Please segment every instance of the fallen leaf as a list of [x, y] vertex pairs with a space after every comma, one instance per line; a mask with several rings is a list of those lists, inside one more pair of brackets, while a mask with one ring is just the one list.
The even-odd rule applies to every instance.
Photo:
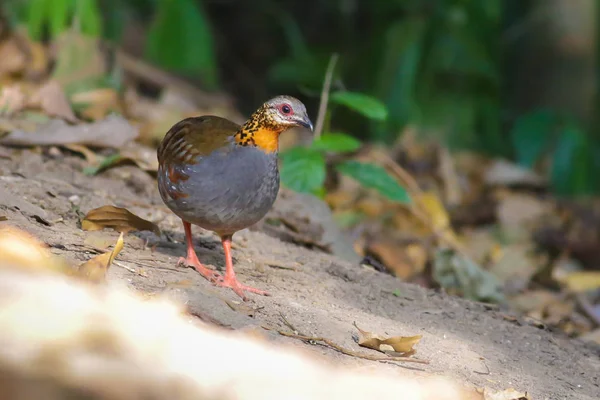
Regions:
[[111, 112], [120, 109], [118, 92], [112, 88], [103, 88], [101, 87], [73, 94], [70, 99], [78, 111], [79, 115], [91, 120], [99, 120], [105, 117]]
[[89, 211], [82, 221], [82, 229], [89, 231], [101, 230], [105, 228], [111, 228], [117, 231], [124, 233], [135, 230], [140, 231], [153, 231], [156, 235], [160, 235], [160, 230], [157, 225], [147, 220], [141, 218], [124, 208], [107, 205]]
[[67, 144], [62, 146], [74, 152], [82, 154], [85, 158], [88, 163], [92, 164], [96, 164], [98, 161], [98, 156], [86, 146], [78, 144]]
[[43, 85], [34, 93], [28, 98], [27, 106], [33, 108], [39, 108], [50, 116], [59, 118], [72, 123], [78, 122], [78, 121], [65, 94], [63, 89], [58, 82], [50, 80]]
[[432, 192], [425, 192], [417, 196], [413, 194], [416, 206], [417, 205], [428, 215], [433, 231], [445, 239], [445, 241], [456, 247], [460, 247], [457, 237], [450, 224], [450, 218], [447, 211], [436, 193]]
[[95, 249], [104, 250], [108, 249], [114, 242], [114, 234], [107, 232], [90, 232], [84, 240], [84, 245], [91, 247]]
[[79, 266], [77, 273], [78, 276], [92, 282], [96, 283], [105, 282], [107, 272], [111, 264], [122, 249], [124, 245], [123, 237], [123, 233], [122, 231], [112, 251], [101, 254], [87, 261]]
[[568, 289], [574, 292], [584, 292], [600, 288], [600, 271], [578, 271], [567, 274], [561, 281], [568, 287]]
[[158, 169], [158, 161], [156, 155], [156, 150], [143, 146], [136, 146], [136, 148], [126, 148], [121, 153], [112, 155], [105, 158], [101, 161], [92, 166], [85, 168], [83, 172], [87, 175], [95, 175], [108, 169], [111, 168], [124, 165], [134, 165], [143, 170], [151, 174], [155, 174]]
[[511, 388], [498, 392], [493, 392], [486, 387], [483, 392], [483, 400], [531, 400], [530, 396], [525, 392], [521, 392], [517, 391], [513, 388]]
[[369, 245], [367, 251], [376, 257], [380, 261], [397, 277], [403, 280], [407, 280], [416, 275], [422, 273], [425, 267], [428, 257], [426, 249], [420, 243], [410, 243], [403, 246], [396, 241], [383, 239], [374, 242]]
[[498, 194], [497, 218], [503, 234], [504, 239], [514, 242], [522, 242], [530, 237], [533, 224], [551, 211], [550, 202], [545, 202], [531, 195], [506, 191], [502, 194]]
[[29, 36], [27, 25], [25, 24], [17, 27], [13, 32], [14, 37], [17, 39], [19, 45], [23, 50], [26, 56], [26, 62], [24, 75], [27, 79], [38, 80], [47, 74], [48, 69], [50, 62], [49, 53], [44, 43], [32, 40]]
[[16, 85], [10, 86], [4, 86], [0, 92], [0, 115], [10, 116], [20, 111], [25, 107], [26, 97], [22, 90], [20, 86]]
[[24, 70], [26, 66], [27, 60], [26, 54], [25, 54], [17, 41], [16, 37], [11, 37], [0, 42], [0, 60], [3, 60], [0, 64], [0, 76], [16, 74]]
[[0, 215], [0, 221], [7, 221], [8, 219], [6, 216], [2, 215]]
[[443, 287], [450, 292], [454, 292], [460, 294], [464, 297], [472, 300], [496, 302], [502, 302], [506, 299], [502, 290], [502, 286], [496, 277], [488, 271], [483, 269], [471, 259], [457, 253], [453, 249], [442, 248], [436, 251], [433, 263], [433, 278]]
[[22, 129], [11, 130], [9, 134], [0, 139], [0, 143], [11, 145], [55, 145], [78, 144], [101, 147], [119, 148], [136, 138], [138, 134], [137, 129], [130, 124], [125, 118], [112, 114], [106, 118], [96, 122], [71, 125], [60, 119], [53, 119], [49, 121], [38, 125], [31, 131], [26, 131]]
[[421, 339], [423, 335], [419, 335], [408, 337], [399, 336], [388, 338], [384, 338], [379, 335], [360, 329], [355, 322], [354, 325], [359, 332], [358, 344], [360, 346], [386, 353], [392, 352], [401, 354], [396, 354], [394, 355], [408, 356], [413, 354], [417, 351], [413, 348]]
[[543, 187], [546, 185], [545, 179], [529, 169], [526, 168], [502, 159], [498, 159], [487, 169], [484, 178], [486, 184], [492, 186], [516, 186]]

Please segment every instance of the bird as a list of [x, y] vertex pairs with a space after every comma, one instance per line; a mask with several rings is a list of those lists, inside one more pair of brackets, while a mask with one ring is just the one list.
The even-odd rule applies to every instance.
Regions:
[[[197, 272], [216, 286], [229, 288], [244, 300], [248, 300], [244, 292], [270, 296], [268, 292], [242, 284], [237, 278], [234, 270], [231, 249], [232, 238], [235, 233], [260, 221], [271, 208], [278, 194], [280, 183], [278, 165], [279, 135], [290, 128], [305, 128], [313, 131], [313, 125], [302, 102], [296, 98], [286, 95], [280, 95], [270, 99], [263, 104], [241, 125], [216, 115], [206, 115], [186, 118], [173, 125], [164, 136], [157, 149], [158, 164], [157, 181], [160, 196], [168, 208], [182, 220], [187, 244], [187, 256], [179, 258], [178, 263], [193, 267]], [[192, 224], [213, 232], [220, 237], [225, 257], [225, 272], [224, 276], [202, 264], [199, 260], [192, 244]]]

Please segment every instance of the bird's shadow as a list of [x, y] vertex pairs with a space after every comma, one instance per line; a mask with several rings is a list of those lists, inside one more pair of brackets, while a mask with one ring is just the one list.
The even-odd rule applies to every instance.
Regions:
[[[153, 247], [155, 252], [178, 259], [186, 256], [187, 246], [186, 240], [184, 232], [171, 230], [161, 230], [160, 236], [150, 232], [132, 232], [134, 235], [147, 242], [148, 247]], [[207, 265], [211, 265], [220, 270], [224, 269], [224, 251], [220, 240], [216, 235], [205, 232], [196, 232], [192, 231], [193, 245], [200, 262]], [[233, 251], [233, 259], [234, 265], [238, 261]]]

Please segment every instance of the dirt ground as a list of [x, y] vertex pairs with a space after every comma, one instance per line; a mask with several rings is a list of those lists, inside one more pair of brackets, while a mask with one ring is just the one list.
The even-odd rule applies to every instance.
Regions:
[[[91, 177], [81, 173], [86, 161], [73, 154], [54, 151], [41, 153], [26, 149], [11, 149], [0, 146], [0, 214], [8, 217], [5, 222], [29, 231], [48, 244], [54, 252], [78, 264], [114, 244], [119, 234], [113, 231], [83, 232], [77, 222], [90, 209], [109, 204], [127, 208], [141, 217], [157, 222], [163, 232], [161, 238], [150, 232], [127, 234], [124, 248], [109, 272], [109, 281], [153, 293], [166, 291], [178, 300], [187, 302], [192, 312], [233, 329], [256, 329], [272, 340], [292, 343], [349, 366], [371, 369], [384, 369], [415, 377], [431, 374], [447, 376], [472, 387], [487, 387], [498, 390], [512, 387], [529, 393], [532, 399], [573, 399], [590, 400], [600, 398], [600, 349], [566, 337], [497, 307], [471, 302], [401, 282], [393, 277], [362, 266], [346, 240], [335, 228], [325, 206], [317, 200], [283, 190], [266, 223], [238, 233], [234, 238], [234, 261], [239, 279], [245, 283], [271, 292], [271, 297], [250, 296], [250, 302], [241, 303], [231, 290], [215, 288], [191, 269], [176, 266], [177, 259], [186, 253], [181, 222], [162, 204], [153, 177], [134, 166], [121, 166]], [[276, 330], [291, 331], [290, 324], [301, 334], [324, 337], [353, 351], [367, 353], [356, 344], [357, 331], [354, 322], [363, 329], [385, 335], [423, 335], [414, 357], [431, 361], [429, 365], [375, 362], [344, 355], [327, 347], [281, 336]], [[220, 269], [224, 268], [220, 241], [210, 233], [195, 227], [195, 245], [201, 261]], [[335, 256], [319, 248], [331, 242]]]

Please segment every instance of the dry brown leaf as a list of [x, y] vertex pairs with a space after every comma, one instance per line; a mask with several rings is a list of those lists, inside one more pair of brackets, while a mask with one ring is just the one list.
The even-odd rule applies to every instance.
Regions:
[[25, 54], [19, 46], [15, 37], [12, 37], [0, 42], [0, 60], [3, 60], [0, 64], [0, 76], [19, 73], [25, 68], [27, 59]]
[[122, 249], [124, 245], [123, 237], [123, 233], [122, 231], [113, 250], [99, 255], [91, 259], [80, 265], [76, 275], [89, 281], [96, 283], [100, 283], [105, 281], [107, 272], [111, 264]]
[[63, 89], [57, 81], [50, 80], [43, 85], [28, 99], [27, 106], [34, 108], [39, 108], [50, 116], [59, 118], [69, 122], [74, 123], [78, 121], [66, 96]]
[[156, 235], [160, 235], [160, 230], [157, 225], [147, 220], [143, 219], [124, 208], [107, 205], [89, 211], [82, 221], [82, 229], [89, 231], [101, 230], [105, 228], [111, 228], [117, 231], [124, 233], [135, 230], [140, 231], [153, 231]]
[[513, 388], [506, 389], [499, 392], [493, 392], [486, 387], [483, 392], [483, 400], [531, 400], [530, 396], [525, 392], [521, 392], [517, 391]]
[[77, 144], [66, 144], [62, 146], [66, 148], [69, 150], [82, 154], [85, 158], [90, 164], [97, 164], [98, 162], [98, 156], [86, 146]]
[[0, 222], [3, 221], [7, 221], [8, 219], [6, 216], [2, 215], [0, 215]]
[[79, 115], [92, 120], [98, 120], [103, 118], [111, 112], [115, 110], [120, 110], [119, 95], [115, 89], [111, 88], [97, 88], [85, 92], [81, 92], [73, 94], [70, 99], [72, 103], [79, 105], [82, 108]]
[[432, 192], [424, 192], [419, 195], [414, 195], [415, 203], [417, 205], [426, 213], [430, 221], [432, 229], [448, 243], [452, 244], [456, 248], [462, 248], [456, 234], [450, 224], [450, 218], [448, 213], [442, 202], [436, 193]]
[[592, 290], [600, 288], [600, 271], [578, 271], [567, 274], [561, 281], [568, 287], [568, 289], [574, 292], [583, 292]]
[[428, 258], [426, 249], [419, 243], [410, 243], [406, 245], [402, 245], [394, 240], [384, 240], [372, 242], [368, 247], [368, 251], [374, 255], [397, 277], [403, 280], [407, 280], [423, 271]]
[[[40, 124], [34, 124], [33, 129], [30, 128], [31, 122], [25, 127], [19, 127], [15, 129], [11, 129], [8, 135], [0, 139], [0, 143], [12, 145], [62, 145], [75, 143], [93, 146], [102, 147], [119, 148], [129, 142], [136, 138], [138, 134], [137, 129], [124, 118], [117, 115], [111, 114], [106, 118], [96, 122], [71, 125], [60, 119], [53, 119], [48, 122]], [[5, 123], [0, 119], [0, 125]]]
[[376, 350], [381, 352], [388, 353], [392, 352], [398, 356], [408, 356], [416, 353], [414, 347], [421, 339], [423, 335], [419, 335], [408, 337], [399, 336], [388, 338], [384, 338], [379, 335], [360, 329], [355, 322], [354, 325], [359, 332], [358, 344], [360, 346]]
[[26, 96], [19, 85], [13, 85], [11, 86], [4, 86], [0, 92], [0, 115], [4, 115], [9, 116], [14, 114], [22, 110], [25, 106]]
[[84, 245], [91, 247], [95, 249], [105, 250], [109, 248], [114, 242], [114, 234], [109, 232], [89, 232], [89, 233], [84, 240]]
[[496, 186], [505, 186], [524, 185], [534, 187], [542, 187], [546, 185], [546, 180], [531, 170], [506, 160], [496, 159], [490, 166], [485, 173], [484, 179], [487, 185]]

